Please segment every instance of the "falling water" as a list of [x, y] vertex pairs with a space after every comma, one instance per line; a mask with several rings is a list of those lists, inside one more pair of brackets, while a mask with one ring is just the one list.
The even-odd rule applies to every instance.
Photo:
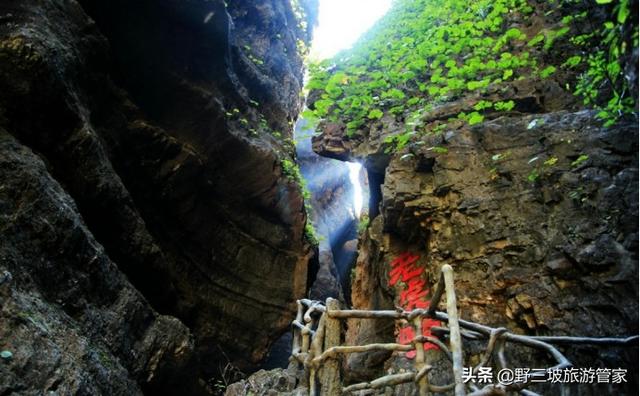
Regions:
[[[294, 133], [297, 157], [301, 172], [311, 193], [309, 217], [313, 224], [319, 240], [319, 261], [315, 280], [310, 287], [309, 298], [323, 300], [329, 297], [338, 298], [346, 303], [350, 303], [350, 274], [357, 255], [357, 224], [363, 208], [363, 204], [368, 198], [368, 190], [363, 188], [364, 174], [362, 166], [358, 163], [344, 162], [319, 156], [313, 152], [311, 141], [313, 129], [308, 128], [305, 119], [298, 119]], [[290, 333], [288, 332], [273, 345], [267, 361], [261, 366], [266, 369], [285, 366], [290, 352]]]
[[313, 152], [311, 145], [312, 129], [307, 128], [305, 120], [299, 120], [295, 132], [297, 154], [301, 172], [311, 193], [310, 205], [312, 209], [310, 216], [320, 240], [319, 249], [319, 269], [316, 281], [311, 288], [311, 297], [321, 299], [328, 297], [335, 297], [348, 301], [349, 276], [356, 254], [357, 224], [363, 205], [363, 189], [360, 182], [362, 169], [360, 164], [340, 161], [322, 157]]

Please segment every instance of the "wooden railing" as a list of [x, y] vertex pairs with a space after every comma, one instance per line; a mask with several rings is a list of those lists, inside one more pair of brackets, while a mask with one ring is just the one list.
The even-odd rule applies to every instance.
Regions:
[[[342, 310], [338, 301], [329, 297], [325, 303], [305, 299], [299, 300], [296, 319], [292, 322], [293, 336], [291, 363], [297, 366], [302, 365], [307, 375], [310, 395], [336, 396], [369, 389], [377, 389], [414, 382], [420, 396], [452, 391], [457, 396], [478, 396], [501, 395], [508, 391], [516, 391], [524, 395], [533, 396], [537, 393], [525, 389], [540, 373], [527, 374], [526, 380], [520, 383], [504, 384], [490, 384], [480, 388], [474, 383], [463, 383], [463, 359], [462, 338], [477, 340], [487, 340], [487, 347], [480, 363], [473, 368], [471, 374], [478, 374], [480, 367], [488, 367], [495, 355], [499, 369], [508, 367], [504, 351], [505, 343], [515, 343], [546, 351], [557, 363], [548, 370], [563, 369], [571, 366], [570, 361], [551, 344], [634, 345], [638, 343], [638, 336], [623, 338], [561, 337], [546, 337], [526, 336], [510, 333], [506, 328], [495, 328], [459, 319], [457, 311], [453, 269], [448, 265], [444, 265], [428, 309], [417, 309], [410, 311], [396, 311]], [[371, 381], [343, 386], [340, 375], [340, 355], [374, 351], [379, 350], [406, 352], [415, 350], [414, 371], [386, 375]], [[413, 327], [415, 337], [409, 344], [391, 343], [381, 343], [348, 346], [340, 344], [342, 319], [377, 319], [381, 318], [405, 321]], [[433, 368], [426, 359], [424, 343], [435, 344], [452, 364], [454, 382], [446, 385], [436, 385], [429, 382], [428, 374]], [[449, 324], [446, 328], [433, 326], [430, 331], [441, 338], [423, 335], [422, 324], [424, 318], [430, 318]], [[446, 294], [446, 313], [437, 310], [443, 294]], [[441, 339], [448, 338], [448, 346]]]

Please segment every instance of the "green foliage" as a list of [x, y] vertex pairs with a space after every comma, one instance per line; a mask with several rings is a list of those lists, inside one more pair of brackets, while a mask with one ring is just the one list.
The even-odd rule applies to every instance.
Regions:
[[281, 166], [284, 174], [290, 181], [299, 185], [304, 199], [307, 203], [311, 198], [311, 194], [308, 188], [306, 180], [303, 178], [298, 165], [292, 161], [288, 159], [282, 159], [281, 162]]
[[289, 159], [281, 159], [281, 166], [284, 174], [290, 181], [299, 183], [302, 179], [299, 167], [296, 163]]
[[362, 215], [359, 221], [357, 228], [358, 233], [361, 234], [368, 228], [370, 220], [368, 215]]
[[[631, 22], [629, 0], [583, 0], [594, 3], [578, 6], [578, 0], [556, 0], [550, 5], [529, 0], [397, 0], [388, 14], [383, 18], [350, 50], [341, 52], [335, 58], [311, 64], [308, 90], [316, 90], [315, 102], [310, 105], [313, 118], [344, 122], [347, 137], [353, 137], [356, 133], [365, 134], [367, 125], [388, 115], [410, 127], [385, 139], [387, 153], [401, 150], [424, 133], [425, 104], [443, 104], [466, 96], [487, 93], [490, 85], [536, 76], [543, 79], [565, 77], [567, 73], [559, 73], [559, 68], [582, 73], [575, 87], [575, 93], [583, 97], [584, 103], [597, 108], [606, 125], [611, 125], [619, 118], [634, 111], [635, 106], [623, 75], [622, 57], [627, 56], [638, 41], [637, 24]], [[472, 125], [483, 122], [493, 111], [512, 111], [516, 104], [509, 100], [493, 104], [481, 99], [469, 114], [461, 113], [457, 119]], [[563, 11], [555, 25], [545, 24], [545, 28], [528, 36], [513, 21], [524, 21], [535, 11], [540, 18], [546, 9], [545, 17]], [[609, 7], [611, 19], [594, 31], [583, 31], [592, 16], [600, 15], [596, 7]], [[553, 60], [554, 64], [538, 64], [537, 59]], [[555, 51], [551, 56], [541, 56], [546, 51]], [[570, 44], [574, 50], [566, 50]]]
[[302, 176], [299, 166], [291, 160], [287, 159], [281, 159], [281, 166], [284, 174], [290, 181], [299, 185], [304, 199], [307, 203], [311, 198], [311, 194], [308, 188], [307, 182]]
[[571, 163], [572, 168], [573, 167], [577, 167], [588, 160], [589, 158], [589, 156], [587, 155], [581, 154], [578, 158]]
[[305, 235], [307, 239], [310, 243], [314, 245], [318, 245], [319, 243], [319, 239], [316, 232], [315, 228], [310, 220], [307, 220], [306, 224], [305, 225]]
[[384, 143], [387, 144], [387, 148], [385, 149], [385, 153], [389, 153], [401, 151], [407, 144], [410, 140], [413, 135], [415, 135], [415, 132], [407, 132], [397, 135], [388, 136], [384, 139]]
[[508, 101], [501, 101], [494, 104], [494, 108], [498, 111], [510, 111], [515, 107], [515, 103], [512, 99]]
[[543, 165], [548, 167], [553, 166], [557, 163], [558, 159], [557, 157], [552, 157], [547, 160], [543, 162]]
[[582, 61], [582, 56], [578, 55], [576, 55], [567, 59], [561, 66], [568, 69], [577, 67]]
[[306, 11], [302, 4], [301, 0], [290, 0], [291, 7], [297, 22], [297, 26], [302, 32], [306, 32], [308, 28]]
[[[310, 65], [310, 80], [307, 87], [311, 90], [320, 90], [320, 95], [312, 106], [314, 117], [343, 121], [347, 127], [347, 136], [351, 136], [368, 121], [382, 118], [385, 113], [407, 118], [424, 109], [424, 103], [446, 102], [472, 91], [483, 91], [493, 82], [529, 75], [537, 63], [527, 52], [515, 53], [509, 52], [513, 45], [526, 40], [525, 34], [517, 28], [510, 27], [506, 19], [515, 13], [528, 13], [532, 11], [526, 0], [480, 0], [472, 2], [460, 0], [399, 0], [385, 17], [349, 51], [338, 54], [335, 58]], [[413, 132], [418, 132], [420, 121], [411, 130], [393, 137], [387, 143], [393, 143], [394, 149], [400, 149], [406, 145]], [[479, 113], [471, 113], [466, 119], [470, 124], [482, 122], [485, 117]]]
[[551, 157], [542, 162], [542, 164], [538, 166], [535, 166], [536, 163], [538, 163], [539, 157], [535, 157], [527, 161], [531, 164], [534, 164], [535, 167], [531, 170], [527, 177], [527, 181], [534, 183], [542, 176], [550, 173], [552, 168], [556, 165], [558, 161], [558, 157]]
[[248, 45], [244, 45], [243, 47], [245, 51], [245, 54], [249, 60], [251, 60], [256, 66], [260, 66], [264, 65], [264, 61], [256, 57], [252, 52], [252, 48]]
[[546, 78], [555, 73], [556, 69], [556, 67], [552, 66], [548, 66], [540, 72], [540, 76], [543, 78]]
[[485, 109], [491, 109], [489, 108], [493, 107], [493, 103], [489, 101], [482, 100], [480, 101], [474, 105], [474, 109], [478, 111], [481, 111]]
[[368, 117], [370, 119], [379, 119], [383, 116], [383, 112], [381, 110], [377, 109], [373, 109], [369, 112]]
[[581, 75], [576, 86], [575, 94], [581, 97], [585, 105], [589, 105], [599, 110], [597, 116], [604, 121], [604, 126], [611, 126], [624, 116], [635, 113], [637, 105], [632, 97], [632, 93], [624, 74], [624, 60], [638, 44], [638, 24], [629, 20], [630, 12], [630, 0], [594, 0], [600, 7], [608, 7], [609, 13], [609, 20], [597, 27], [594, 31], [576, 38], [573, 42], [578, 45], [588, 46], [589, 52], [585, 59], [573, 57], [568, 59], [562, 66], [567, 68], [574, 67], [586, 61], [586, 69]]
[[[285, 158], [280, 162], [283, 173], [288, 179], [291, 182], [299, 185], [305, 203], [305, 207], [308, 214], [312, 213], [312, 208], [310, 204], [310, 201], [312, 197], [306, 181], [302, 176], [298, 165], [290, 159]], [[307, 220], [305, 227], [305, 234], [308, 240], [313, 244], [317, 245], [319, 241], [316, 231], [311, 221]]]
[[467, 119], [469, 124], [470, 125], [474, 125], [483, 122], [484, 118], [484, 116], [477, 112], [473, 112], [469, 114]]

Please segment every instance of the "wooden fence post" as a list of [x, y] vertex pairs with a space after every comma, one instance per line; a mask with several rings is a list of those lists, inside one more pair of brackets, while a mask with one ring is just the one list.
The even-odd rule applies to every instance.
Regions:
[[[342, 393], [342, 389], [340, 375], [340, 360], [335, 357], [327, 359], [321, 369], [321, 396], [340, 396]], [[326, 301], [326, 316], [325, 327], [324, 350], [340, 345], [341, 327], [340, 320], [336, 318], [332, 318], [330, 314], [332, 310], [339, 310], [340, 306], [338, 301], [329, 297]]]
[[446, 264], [442, 268], [442, 273], [444, 277], [446, 293], [447, 303], [448, 324], [450, 332], [450, 346], [452, 354], [453, 364], [453, 370], [455, 385], [455, 396], [465, 396], [465, 386], [462, 379], [463, 364], [462, 347], [461, 334], [458, 317], [456, 295], [455, 290], [453, 270], [450, 265]]
[[316, 381], [318, 369], [317, 364], [311, 361], [315, 358], [322, 355], [324, 339], [326, 312], [323, 312], [319, 320], [317, 329], [312, 341], [308, 357], [309, 363], [309, 396], [317, 396], [317, 392]]
[[[416, 368], [416, 374], [421, 372], [426, 365], [426, 356], [424, 348], [424, 343], [417, 341], [415, 342], [416, 354], [414, 363]], [[428, 374], [424, 374], [418, 381], [419, 396], [427, 396], [429, 391], [428, 378]], [[422, 316], [416, 316], [413, 320], [413, 325], [415, 332], [415, 338], [422, 336]]]
[[[300, 363], [297, 357], [301, 347], [301, 333], [297, 326], [293, 326], [292, 337], [292, 354], [290, 360], [289, 367], [292, 368], [298, 369]], [[302, 322], [303, 318], [303, 305], [301, 301], [297, 299], [297, 313], [295, 321]]]

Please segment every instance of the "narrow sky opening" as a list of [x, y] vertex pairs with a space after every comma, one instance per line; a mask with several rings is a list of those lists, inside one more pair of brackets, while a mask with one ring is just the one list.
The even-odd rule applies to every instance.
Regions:
[[315, 30], [310, 55], [312, 59], [320, 60], [332, 57], [339, 51], [350, 48], [359, 37], [387, 12], [393, 0], [319, 0], [319, 25]]

